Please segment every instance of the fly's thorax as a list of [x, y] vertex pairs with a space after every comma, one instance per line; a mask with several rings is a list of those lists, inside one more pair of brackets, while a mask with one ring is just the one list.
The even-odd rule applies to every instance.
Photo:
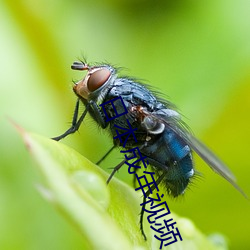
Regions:
[[90, 100], [94, 100], [97, 102], [102, 102], [102, 101], [106, 94], [108, 90], [108, 88], [115, 80], [117, 76], [114, 68], [108, 65], [104, 65], [102, 66], [90, 67], [84, 66], [86, 67], [82, 70], [88, 70], [88, 72], [85, 77], [74, 85], [73, 89], [75, 93], [80, 99], [84, 99], [88, 101]]

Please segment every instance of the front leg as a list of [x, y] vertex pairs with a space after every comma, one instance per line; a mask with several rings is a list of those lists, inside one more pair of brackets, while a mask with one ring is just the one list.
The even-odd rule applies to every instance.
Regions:
[[89, 104], [91, 108], [91, 111], [89, 111], [93, 114], [94, 118], [99, 125], [104, 129], [106, 128], [108, 124], [105, 120], [103, 113], [102, 114], [101, 110], [97, 104], [97, 103], [92, 100], [91, 101], [90, 99]]
[[62, 135], [52, 138], [54, 140], [58, 141], [64, 138], [70, 134], [75, 133], [79, 128], [88, 111], [89, 111], [89, 105], [86, 106], [86, 108], [82, 114], [78, 121], [77, 122], [78, 117], [79, 107], [79, 98], [76, 103], [71, 127], [64, 133]]

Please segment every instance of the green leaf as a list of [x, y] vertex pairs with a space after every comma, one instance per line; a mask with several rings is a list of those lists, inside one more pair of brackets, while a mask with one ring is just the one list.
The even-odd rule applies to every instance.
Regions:
[[[39, 169], [43, 175], [46, 187], [39, 185], [38, 188], [45, 198], [55, 206], [81, 233], [84, 239], [84, 245], [82, 249], [122, 250], [138, 249], [159, 249], [160, 244], [153, 236], [154, 232], [149, 226], [145, 215], [144, 218], [144, 224], [145, 230], [148, 240], [144, 241], [139, 228], [139, 217], [141, 198], [141, 194], [117, 179], [113, 178], [110, 184], [106, 185], [108, 174], [85, 158], [74, 150], [58, 142], [33, 134], [25, 132], [19, 128], [25, 143], [30, 153], [38, 164]], [[171, 217], [176, 221], [183, 240], [168, 246], [167, 249], [226, 249], [226, 243], [224, 242], [217, 245], [213, 244], [206, 236], [199, 232], [191, 221], [185, 218], [180, 218], [171, 212]]]

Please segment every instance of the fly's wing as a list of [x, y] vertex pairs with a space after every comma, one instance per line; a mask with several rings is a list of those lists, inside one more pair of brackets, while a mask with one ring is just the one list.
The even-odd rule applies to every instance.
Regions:
[[228, 168], [216, 155], [201, 142], [191, 134], [177, 115], [171, 115], [170, 111], [166, 109], [166, 111], [162, 110], [157, 115], [157, 112], [151, 113], [152, 116], [167, 127], [173, 131], [183, 140], [210, 166], [213, 170], [224, 178], [230, 183], [244, 196], [248, 199], [248, 197], [236, 183], [236, 179], [232, 172]]
[[196, 138], [190, 134], [186, 134], [185, 136], [181, 136], [187, 143], [204, 161], [217, 173], [223, 177], [230, 183], [244, 196], [248, 199], [248, 198], [241, 188], [237, 185], [235, 176], [233, 174], [225, 164], [209, 149], [201, 142]]

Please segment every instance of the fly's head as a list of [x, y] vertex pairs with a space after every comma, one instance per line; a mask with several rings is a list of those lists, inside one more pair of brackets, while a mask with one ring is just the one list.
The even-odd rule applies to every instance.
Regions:
[[93, 66], [89, 66], [88, 64], [81, 62], [74, 62], [71, 67], [72, 69], [77, 70], [86, 70], [87, 72], [86, 76], [81, 80], [74, 85], [73, 89], [76, 95], [82, 99], [86, 100], [103, 98], [105, 94], [105, 88], [113, 82], [116, 77], [116, 73], [114, 68], [108, 65]]

